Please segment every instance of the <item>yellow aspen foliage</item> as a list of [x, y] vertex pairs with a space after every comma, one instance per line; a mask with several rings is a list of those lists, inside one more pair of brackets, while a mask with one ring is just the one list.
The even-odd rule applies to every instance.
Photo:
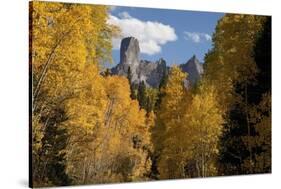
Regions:
[[[175, 113], [175, 114], [180, 111], [178, 111], [179, 106], [178, 105], [184, 95], [185, 95], [186, 91], [185, 87], [184, 86], [183, 80], [187, 77], [187, 73], [183, 73], [179, 67], [175, 66], [174, 65], [171, 69], [171, 73], [170, 74], [167, 82], [167, 86], [163, 89], [164, 91], [165, 96], [162, 104], [161, 109], [163, 109], [163, 112], [166, 112], [166, 110], [170, 110], [170, 111]], [[177, 117], [176, 114], [175, 117]]]
[[120, 162], [114, 160], [114, 157], [112, 160], [119, 166], [124, 167], [124, 170], [122, 170], [123, 178], [124, 181], [143, 180], [145, 176], [145, 173], [149, 170], [150, 166], [147, 161], [149, 161], [147, 158], [147, 151], [143, 149], [143, 147], [149, 145], [149, 127], [147, 127], [146, 122], [145, 116], [146, 112], [139, 108], [138, 102], [135, 100], [131, 100], [130, 95], [130, 89], [128, 81], [126, 77], [111, 76], [113, 77], [107, 77], [107, 85], [108, 106], [107, 113], [105, 119], [105, 127], [113, 127], [116, 131], [120, 133], [119, 141], [120, 139], [119, 145], [115, 145], [112, 147], [118, 148], [118, 153], [116, 154], [117, 158], [121, 158]]
[[[90, 158], [95, 155], [94, 153], [89, 156], [89, 151], [97, 148], [99, 141], [99, 129], [104, 123], [104, 114], [107, 100], [104, 85], [103, 79], [100, 75], [99, 67], [104, 62], [111, 59], [111, 37], [115, 29], [106, 24], [108, 7], [104, 6], [98, 6], [34, 1], [30, 3], [30, 62], [32, 70], [32, 113], [33, 133], [32, 137], [34, 150], [33, 157], [33, 173], [34, 186], [66, 185], [71, 182], [75, 183], [74, 179], [69, 179], [69, 177], [76, 178], [78, 166], [82, 171], [82, 165], [86, 167], [91, 163]], [[89, 173], [85, 169], [80, 182], [86, 182], [89, 177]], [[67, 171], [63, 171], [66, 164]], [[80, 164], [76, 162], [82, 160]], [[72, 173], [67, 176], [66, 173]], [[57, 168], [60, 172], [56, 171]]]
[[[271, 139], [270, 136], [270, 116], [268, 117], [270, 110], [270, 106], [263, 110], [257, 109], [261, 96], [269, 91], [271, 87], [270, 77], [271, 71], [271, 59], [270, 55], [271, 51], [270, 45], [271, 37], [271, 25], [264, 25], [271, 18], [264, 16], [227, 14], [217, 23], [216, 31], [213, 36], [213, 49], [209, 52], [205, 58], [205, 72], [203, 77], [215, 88], [219, 97], [219, 102], [220, 108], [225, 119], [224, 132], [221, 141], [220, 168], [220, 174], [232, 175], [233, 174], [248, 174], [265, 172], [269, 172], [271, 168], [267, 162], [271, 159], [271, 155], [268, 150], [262, 148], [270, 148]], [[267, 120], [262, 123], [267, 125], [268, 133], [259, 133], [258, 129], [260, 122], [254, 119]], [[259, 137], [264, 138], [264, 146], [257, 142]], [[260, 156], [268, 160], [261, 161]], [[264, 114], [257, 112], [263, 112]]]
[[[75, 94], [73, 98], [66, 100], [65, 106], [66, 108], [66, 113], [69, 119], [67, 123], [69, 125], [73, 125], [73, 127], [79, 127], [82, 125], [86, 130], [87, 128], [89, 133], [93, 132], [96, 126], [102, 125], [103, 121], [103, 117], [106, 106], [106, 95], [105, 90], [103, 86], [105, 80], [100, 76], [98, 72], [97, 65], [91, 64], [87, 64], [83, 72], [80, 76], [79, 81], [79, 86], [78, 86], [72, 89]], [[87, 80], [83, 79], [87, 77]]]
[[[122, 77], [114, 76], [103, 78], [99, 75], [88, 81], [90, 85], [88, 88], [88, 92], [83, 89], [85, 96], [81, 95], [81, 100], [78, 105], [70, 104], [71, 109], [76, 110], [65, 126], [69, 127], [74, 124], [75, 129], [71, 136], [73, 139], [70, 143], [66, 151], [67, 155], [67, 172], [70, 177], [75, 180], [75, 183], [82, 184], [109, 182], [115, 182], [141, 180], [145, 179], [146, 174], [150, 168], [150, 163], [148, 157], [148, 152], [143, 147], [150, 145], [149, 131], [149, 127], [146, 126], [145, 111], [139, 108], [137, 101], [130, 99], [130, 88], [127, 79]], [[92, 77], [89, 75], [88, 79]]]
[[[39, 96], [44, 92], [46, 100], [54, 101], [59, 100], [58, 97], [67, 96], [72, 92], [73, 85], [79, 85], [79, 76], [87, 63], [92, 63], [97, 64], [105, 60], [110, 59], [111, 45], [110, 39], [111, 32], [110, 27], [106, 25], [107, 13], [107, 6], [97, 6], [42, 2], [33, 1], [31, 5], [31, 24], [32, 28], [31, 37], [31, 44], [32, 48], [31, 56], [33, 76], [33, 106], [36, 108]], [[99, 52], [102, 51], [103, 57]], [[102, 35], [107, 36], [107, 38], [103, 37]]]
[[214, 85], [219, 84], [217, 89], [221, 97], [220, 104], [225, 110], [233, 101], [233, 84], [247, 82], [254, 78], [257, 71], [253, 56], [253, 48], [257, 33], [261, 30], [265, 17], [249, 15], [226, 14], [218, 23], [216, 27], [216, 31], [213, 36], [214, 48], [209, 52], [205, 58], [205, 77]]
[[188, 108], [185, 114], [184, 119], [182, 124], [184, 125], [188, 137], [187, 140], [190, 141], [188, 145], [191, 152], [190, 156], [186, 158], [188, 166], [194, 169], [188, 170], [190, 171], [190, 175], [198, 177], [215, 176], [217, 173], [216, 166], [217, 162], [217, 158], [219, 154], [219, 142], [222, 132], [224, 122], [221, 109], [219, 107], [217, 92], [213, 86], [206, 84], [203, 81], [201, 84], [193, 95], [191, 103], [189, 102]]
[[187, 74], [182, 72], [180, 68], [176, 66], [172, 66], [170, 74], [167, 83], [166, 87], [163, 90], [164, 95], [165, 95], [160, 106], [160, 110], [158, 113], [159, 123], [160, 125], [163, 124], [166, 130], [169, 130], [175, 122], [179, 121], [181, 114], [182, 110], [182, 106], [179, 105], [183, 102], [183, 97], [185, 97], [186, 93], [186, 89], [184, 86], [184, 80], [187, 76]]
[[186, 76], [182, 74], [177, 68], [172, 68], [165, 90], [165, 95], [163, 99], [163, 105], [158, 113], [157, 123], [153, 135], [159, 134], [155, 138], [156, 150], [160, 150], [160, 156], [158, 164], [158, 168], [161, 179], [169, 179], [191, 177], [202, 177], [216, 175], [217, 173], [216, 167], [217, 161], [217, 157], [219, 153], [219, 141], [222, 131], [222, 125], [224, 121], [222, 116], [222, 112], [219, 106], [217, 93], [215, 88], [205, 82], [201, 82], [197, 88], [193, 89], [187, 93], [183, 85], [183, 80]]
[[159, 163], [159, 170], [161, 179], [174, 178], [179, 178], [183, 176], [182, 169], [183, 165], [182, 167], [183, 145], [178, 144], [186, 141], [184, 134], [182, 132], [182, 127], [181, 120], [182, 122], [183, 111], [186, 107], [182, 105], [187, 98], [186, 88], [184, 86], [184, 80], [187, 76], [187, 74], [182, 72], [180, 68], [175, 66], [171, 69], [166, 86], [163, 90], [164, 96], [161, 103], [159, 112], [157, 112], [157, 118], [156, 125], [153, 131], [154, 138], [155, 150], [160, 152]]
[[[108, 6], [32, 1], [30, 5], [30, 60], [32, 84], [32, 174], [34, 187], [40, 187], [84, 184], [126, 182], [149, 180], [153, 178], [167, 179], [214, 176], [219, 175], [219, 168], [224, 166], [217, 159], [230, 158], [224, 154], [229, 152], [222, 142], [231, 136], [230, 141], [240, 140], [237, 150], [242, 142], [246, 148], [237, 156], [241, 161], [239, 169], [248, 170], [252, 173], [262, 173], [271, 169], [271, 94], [265, 82], [260, 88], [264, 90], [260, 97], [255, 99], [253, 93], [248, 99], [248, 86], [254, 88], [254, 81], [261, 82], [264, 77], [258, 78], [258, 74], [263, 75], [258, 68], [263, 66], [262, 62], [257, 64], [253, 51], [258, 32], [263, 28], [264, 18], [259, 16], [227, 14], [219, 21], [213, 39], [213, 49], [205, 56], [204, 75], [196, 85], [187, 89], [184, 85], [189, 74], [183, 72], [178, 66], [172, 66], [167, 77], [163, 78], [161, 89], [147, 88], [143, 82], [138, 85], [138, 96], [131, 94], [136, 86], [130, 85], [129, 78], [108, 74], [102, 74], [104, 63], [111, 62], [112, 36], [119, 34], [119, 29], [108, 23]], [[227, 130], [227, 121], [238, 121], [243, 131], [239, 136], [221, 135]], [[239, 110], [238, 114], [231, 114], [233, 110]], [[257, 52], [264, 51], [262, 45]], [[248, 100], [257, 100], [249, 104]]]
[[[146, 112], [140, 109], [137, 101], [131, 100], [129, 83], [126, 78], [114, 76], [110, 77], [101, 77], [100, 68], [103, 62], [111, 59], [110, 53], [111, 49], [111, 37], [117, 30], [107, 24], [107, 6], [100, 6], [39, 2], [35, 1], [31, 5], [32, 46], [31, 59], [33, 75], [33, 121], [35, 126], [33, 135], [34, 143], [34, 148], [37, 152], [41, 145], [42, 135], [46, 135], [44, 140], [53, 142], [47, 146], [55, 152], [51, 157], [59, 156], [66, 161], [60, 163], [65, 166], [65, 173], [61, 174], [64, 179], [63, 183], [83, 184], [140, 180], [145, 179], [150, 167], [150, 161], [148, 157], [148, 152], [145, 148], [150, 145], [149, 127], [146, 126]], [[60, 128], [55, 137], [67, 136], [62, 144], [66, 147], [55, 150], [53, 139], [47, 139], [53, 133], [44, 133], [44, 124], [51, 128]], [[39, 186], [46, 186], [54, 184], [60, 185], [60, 181], [56, 181], [56, 177], [43, 173], [35, 179]], [[51, 126], [47, 119], [54, 120]], [[47, 150], [45, 146], [42, 151], [47, 154]], [[46, 182], [46, 178], [53, 183]], [[38, 172], [43, 171], [38, 168]]]

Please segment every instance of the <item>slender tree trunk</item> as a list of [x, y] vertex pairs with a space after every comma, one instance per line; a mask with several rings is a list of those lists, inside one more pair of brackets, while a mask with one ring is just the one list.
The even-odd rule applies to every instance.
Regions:
[[200, 170], [199, 161], [201, 160], [196, 160], [196, 164], [197, 176], [200, 177], [201, 177]]

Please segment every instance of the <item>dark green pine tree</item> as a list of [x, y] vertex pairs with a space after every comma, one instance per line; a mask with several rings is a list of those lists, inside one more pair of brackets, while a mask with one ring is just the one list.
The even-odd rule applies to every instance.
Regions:
[[158, 89], [159, 90], [158, 97], [156, 101], [155, 106], [156, 112], [158, 108], [159, 110], [160, 108], [160, 106], [162, 99], [165, 95], [162, 89], [164, 89], [166, 86], [168, 78], [168, 74], [167, 67], [164, 71], [163, 75], [160, 82]]
[[104, 76], [107, 77], [111, 75], [110, 69], [109, 68], [105, 68], [107, 69], [104, 71]]
[[45, 182], [50, 182], [55, 185], [62, 186], [70, 185], [71, 181], [65, 171], [66, 166], [65, 153], [62, 152], [65, 148], [68, 137], [67, 133], [65, 129], [59, 126], [63, 121], [67, 120], [63, 109], [57, 107], [51, 115], [46, 115], [49, 116], [45, 118], [44, 117], [42, 121], [46, 122], [45, 126], [46, 126], [44, 137], [42, 139], [42, 149], [40, 155], [41, 160], [39, 166], [40, 164], [41, 173], [37, 176], [41, 177], [38, 179]]
[[150, 96], [147, 96], [146, 101], [146, 108], [145, 108], [148, 114], [149, 113], [152, 111], [153, 111], [153, 103]]
[[144, 109], [146, 108], [147, 100], [146, 94], [145, 90], [146, 92], [146, 87], [144, 81], [141, 81], [141, 83], [139, 83], [137, 97], [140, 107], [140, 108]]
[[129, 80], [130, 90], [131, 94], [130, 95], [131, 99], [137, 99], [136, 91], [136, 87], [134, 83], [132, 81], [132, 72], [130, 67], [128, 67], [127, 76], [128, 82]]

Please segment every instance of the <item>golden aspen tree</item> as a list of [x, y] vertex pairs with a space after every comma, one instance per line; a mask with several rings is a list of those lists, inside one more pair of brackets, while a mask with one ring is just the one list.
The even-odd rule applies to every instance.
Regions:
[[[107, 9], [105, 6], [99, 6], [68, 4], [59, 3], [37, 2], [32, 2], [32, 50], [32, 54], [33, 82], [33, 108], [36, 108], [38, 95], [43, 91], [45, 95], [50, 93], [48, 97], [52, 99], [61, 97], [70, 93], [67, 89], [72, 90], [75, 81], [79, 86], [79, 75], [84, 68], [86, 62], [97, 64], [104, 60], [109, 59], [111, 47], [110, 38], [110, 27], [106, 25]], [[103, 56], [99, 55], [98, 51], [103, 51]], [[101, 36], [109, 35], [107, 38]], [[48, 88], [45, 91], [44, 87]]]
[[95, 158], [102, 139], [100, 136], [103, 134], [100, 128], [103, 127], [105, 110], [107, 101], [104, 86], [104, 80], [97, 71], [97, 65], [91, 64], [87, 65], [83, 75], [88, 80], [81, 80], [81, 89], [75, 93], [78, 95], [75, 98], [67, 100], [66, 105], [68, 120], [62, 124], [66, 129], [69, 135], [68, 144], [65, 150], [67, 163], [66, 172], [72, 179], [75, 184], [84, 184], [89, 183], [89, 180], [94, 173]]
[[219, 107], [218, 98], [217, 94], [214, 87], [211, 85], [205, 83], [207, 82], [201, 82], [198, 88], [193, 95], [192, 99], [189, 103], [184, 105], [189, 107], [186, 112], [182, 123], [185, 130], [186, 131], [182, 131], [186, 134], [186, 140], [190, 142], [187, 144], [189, 155], [185, 157], [187, 168], [188, 176], [195, 177], [200, 177], [213, 176], [217, 175], [217, 169], [216, 169], [219, 152], [219, 142], [222, 132], [224, 120], [223, 119], [222, 112]]
[[[99, 75], [91, 80], [89, 80], [89, 84], [96, 82], [93, 86], [88, 88], [93, 91], [89, 93], [83, 89], [86, 94], [83, 99], [88, 103], [82, 102], [77, 106], [81, 107], [80, 111], [74, 112], [75, 119], [69, 119], [70, 123], [65, 123], [69, 127], [72, 123], [76, 129], [71, 136], [78, 141], [71, 141], [67, 153], [68, 161], [67, 172], [76, 184], [84, 184], [110, 182], [116, 182], [140, 180], [145, 179], [150, 166], [147, 148], [150, 144], [149, 129], [146, 125], [145, 115], [145, 111], [141, 110], [136, 100], [131, 100], [130, 95], [130, 90], [128, 82], [126, 78], [115, 76], [110, 76], [103, 78]], [[74, 105], [70, 104], [70, 109], [79, 110]], [[90, 102], [95, 103], [99, 103], [104, 102], [101, 104], [88, 104]], [[102, 83], [99, 89], [98, 80]], [[134, 141], [136, 135], [138, 140]], [[81, 105], [85, 104], [85, 109]]]
[[[71, 4], [44, 2], [35, 1], [30, 3], [30, 22], [31, 28], [30, 39], [30, 58], [32, 69], [32, 121], [36, 127], [33, 131], [38, 133], [33, 134], [33, 141], [36, 141], [33, 156], [35, 160], [33, 166], [34, 186], [66, 185], [71, 182], [65, 172], [65, 148], [68, 136], [64, 122], [69, 121], [67, 115], [71, 112], [78, 111], [73, 108], [68, 110], [67, 103], [77, 100], [81, 102], [83, 97], [81, 91], [85, 86], [85, 79], [83, 75], [89, 64], [95, 64], [97, 68], [92, 75], [98, 74], [98, 64], [110, 58], [111, 44], [111, 27], [106, 24], [107, 16], [107, 6], [98, 6]], [[89, 121], [79, 120], [85, 124]]]
[[[191, 177], [203, 177], [216, 175], [217, 171], [216, 167], [219, 150], [219, 140], [222, 132], [223, 116], [218, 101], [218, 97], [215, 87], [206, 82], [201, 82], [196, 89], [190, 89], [189, 93], [187, 93], [183, 82], [186, 77], [178, 67], [173, 67], [169, 76], [165, 92], [158, 115], [157, 123], [153, 135], [155, 135], [154, 143], [160, 152], [160, 157], [158, 163], [158, 168], [161, 179], [169, 179]], [[162, 128], [159, 127], [158, 123], [162, 123]]]
[[109, 125], [117, 130], [120, 134], [119, 145], [114, 145], [115, 148], [118, 147], [118, 153], [116, 154], [117, 158], [121, 158], [120, 162], [116, 161], [113, 157], [112, 161], [114, 161], [118, 169], [114, 170], [120, 174], [120, 167], [123, 181], [143, 180], [147, 171], [149, 170], [148, 153], [143, 147], [150, 145], [149, 131], [149, 127], [147, 127], [146, 122], [145, 116], [146, 112], [140, 108], [136, 100], [131, 100], [130, 95], [130, 89], [129, 84], [127, 79], [122, 77], [113, 76], [107, 78], [108, 85], [108, 95], [109, 99], [108, 106], [108, 110], [109, 114], [107, 115], [105, 124]]
[[157, 120], [153, 135], [155, 136], [154, 139], [155, 150], [159, 151], [160, 155], [158, 163], [158, 170], [160, 174], [160, 179], [174, 178], [178, 178], [182, 177], [182, 159], [179, 159], [182, 154], [182, 145], [178, 145], [178, 142], [184, 142], [183, 138], [180, 136], [182, 127], [181, 120], [183, 113], [184, 108], [185, 108], [182, 104], [186, 97], [186, 89], [184, 86], [184, 80], [188, 74], [182, 72], [180, 68], [174, 65], [171, 70], [168, 79], [166, 87], [164, 89], [164, 96], [161, 103], [160, 108], [158, 113], [157, 111]]
[[228, 106], [233, 102], [234, 84], [237, 83], [249, 82], [253, 79], [257, 71], [253, 56], [253, 49], [256, 36], [260, 29], [261, 29], [264, 18], [259, 16], [249, 15], [226, 14], [220, 21], [219, 19], [213, 38], [214, 47], [207, 55], [205, 58], [205, 76], [214, 86], [218, 85], [217, 89], [221, 98], [220, 103], [223, 108], [227, 110]]

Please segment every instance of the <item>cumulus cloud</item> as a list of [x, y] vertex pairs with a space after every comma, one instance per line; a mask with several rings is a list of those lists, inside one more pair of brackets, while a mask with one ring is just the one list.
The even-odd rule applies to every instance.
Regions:
[[209, 34], [205, 33], [193, 32], [189, 32], [185, 31], [184, 34], [184, 39], [189, 40], [190, 40], [195, 43], [199, 43], [205, 41], [211, 41], [212, 37]]
[[120, 47], [121, 39], [125, 37], [131, 36], [136, 37], [139, 41], [140, 49], [141, 53], [152, 55], [161, 52], [162, 46], [169, 42], [177, 40], [177, 36], [174, 28], [169, 25], [164, 24], [156, 21], [144, 21], [133, 17], [127, 12], [121, 12], [117, 16], [109, 15], [108, 23], [114, 25], [118, 26], [120, 28], [121, 32], [120, 36], [115, 38], [112, 40], [114, 49], [119, 49]]

